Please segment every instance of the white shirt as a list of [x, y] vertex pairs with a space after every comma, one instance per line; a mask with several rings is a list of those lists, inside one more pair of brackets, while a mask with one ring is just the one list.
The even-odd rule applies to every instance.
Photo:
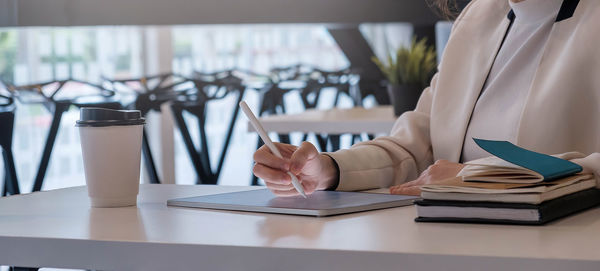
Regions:
[[563, 0], [527, 0], [517, 3], [507, 0], [514, 12], [515, 18], [493, 65], [474, 110], [467, 130], [461, 160], [465, 162], [488, 156], [489, 154], [477, 146], [471, 138], [478, 138], [496, 140], [505, 140], [516, 144], [517, 127], [533, 80], [542, 57], [544, 49], [553, 25]]

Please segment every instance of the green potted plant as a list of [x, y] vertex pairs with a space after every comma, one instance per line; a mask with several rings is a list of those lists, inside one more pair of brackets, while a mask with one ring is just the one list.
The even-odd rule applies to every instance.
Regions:
[[430, 80], [436, 69], [436, 57], [435, 48], [426, 44], [426, 39], [424, 38], [418, 41], [413, 37], [410, 47], [402, 47], [397, 50], [395, 55], [389, 54], [385, 63], [374, 56], [372, 59], [386, 76], [388, 83], [387, 88], [391, 103], [394, 107], [394, 112], [397, 117], [405, 111], [414, 110], [423, 89], [428, 86]]

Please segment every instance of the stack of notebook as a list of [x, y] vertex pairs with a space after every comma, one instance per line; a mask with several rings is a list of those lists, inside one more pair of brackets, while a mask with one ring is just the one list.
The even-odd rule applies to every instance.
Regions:
[[494, 156], [469, 162], [456, 178], [449, 179], [434, 185], [426, 185], [422, 187], [422, 199], [416, 202], [418, 216], [415, 221], [424, 222], [466, 222], [522, 224], [543, 224], [550, 221], [600, 204], [600, 190], [596, 189], [596, 183], [593, 174], [583, 174], [581, 166], [569, 161], [523, 149], [508, 142], [474, 139], [477, 144]]

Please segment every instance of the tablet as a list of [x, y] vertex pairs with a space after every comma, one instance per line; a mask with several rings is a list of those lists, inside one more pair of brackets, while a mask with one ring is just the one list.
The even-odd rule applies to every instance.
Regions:
[[212, 209], [254, 212], [299, 215], [321, 217], [380, 209], [410, 205], [419, 197], [400, 195], [380, 194], [357, 192], [317, 191], [305, 198], [300, 196], [286, 197], [277, 197], [267, 189], [254, 190], [201, 196], [168, 200], [166, 205], [171, 206]]

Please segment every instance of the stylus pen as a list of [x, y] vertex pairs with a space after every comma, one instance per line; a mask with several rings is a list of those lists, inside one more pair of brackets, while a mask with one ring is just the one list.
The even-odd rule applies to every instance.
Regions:
[[[250, 121], [250, 122], [257, 132], [263, 141], [275, 156], [283, 159], [283, 157], [272, 141], [270, 139], [268, 135], [259, 121], [245, 102], [246, 101], [240, 101], [239, 105], [243, 111]], [[291, 177], [291, 181], [295, 189], [305, 198], [307, 197], [302, 186], [299, 181], [295, 175], [288, 171], [287, 174]]]

